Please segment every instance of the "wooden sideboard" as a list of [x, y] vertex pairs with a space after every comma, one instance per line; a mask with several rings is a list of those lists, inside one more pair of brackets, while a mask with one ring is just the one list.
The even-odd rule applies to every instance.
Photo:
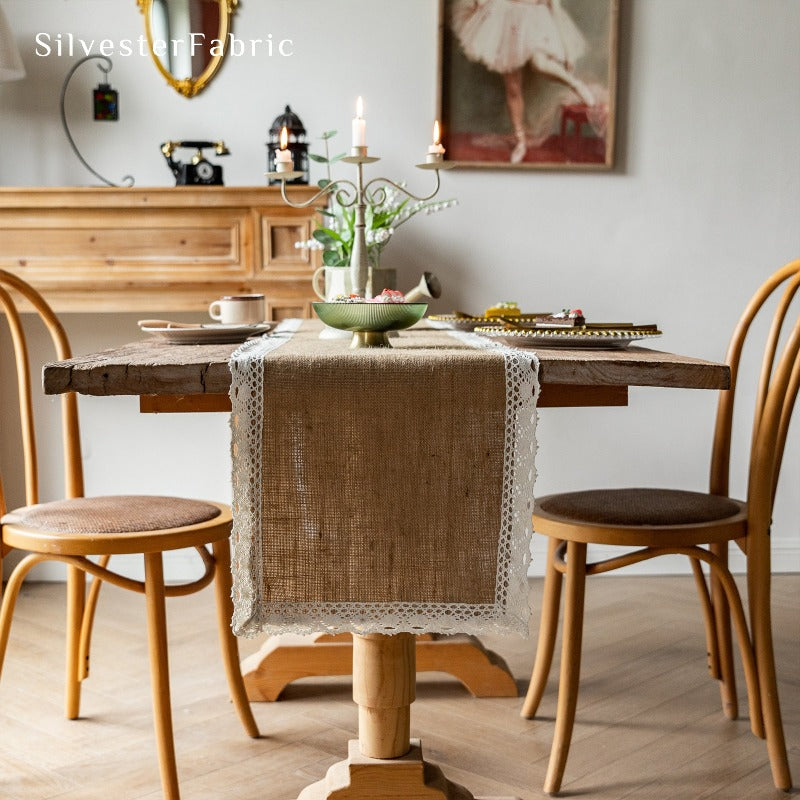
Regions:
[[[278, 187], [220, 187], [132, 188], [0, 188], [0, 267], [18, 274], [41, 291], [57, 312], [132, 311], [154, 313], [174, 311], [205, 311], [212, 300], [228, 294], [260, 292], [266, 296], [268, 318], [311, 317], [311, 277], [318, 264], [318, 252], [294, 248], [295, 242], [310, 239], [314, 226], [314, 209], [297, 210], [283, 203]], [[305, 202], [316, 190], [309, 187], [291, 187], [291, 198]]]

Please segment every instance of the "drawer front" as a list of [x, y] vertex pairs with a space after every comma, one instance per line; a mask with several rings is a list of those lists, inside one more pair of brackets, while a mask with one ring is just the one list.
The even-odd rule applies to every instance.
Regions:
[[169, 277], [208, 279], [209, 275], [239, 277], [251, 275], [252, 225], [246, 209], [138, 209], [78, 209], [14, 215], [12, 220], [1, 212], [0, 265], [11, 268], [23, 268], [23, 274], [34, 274], [42, 279], [56, 277], [65, 282], [112, 277], [117, 280], [129, 272], [131, 279]]
[[273, 216], [261, 216], [261, 270], [266, 273], [277, 273], [310, 274], [317, 265], [316, 251], [296, 247], [296, 243], [310, 240], [315, 225], [308, 217], [271, 215]]

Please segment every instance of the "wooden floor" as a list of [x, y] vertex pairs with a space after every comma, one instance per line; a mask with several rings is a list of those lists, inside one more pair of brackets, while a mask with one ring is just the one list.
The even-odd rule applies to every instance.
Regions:
[[[721, 715], [717, 686], [705, 672], [704, 641], [691, 579], [613, 577], [590, 579], [581, 692], [563, 796], [619, 800], [753, 800], [787, 798], [773, 789], [764, 744], [749, 734], [747, 721], [730, 722]], [[85, 684], [82, 720], [70, 722], [62, 717], [63, 586], [32, 583], [21, 595], [0, 690], [0, 799], [5, 800], [157, 800], [160, 796], [151, 724], [143, 599], [107, 586], [97, 619], [92, 678]], [[347, 740], [355, 736], [356, 716], [348, 682], [338, 679], [298, 682], [275, 704], [256, 704], [255, 711], [264, 739], [246, 739], [226, 698], [213, 623], [213, 598], [208, 592], [169, 601], [170, 649], [176, 741], [183, 800], [293, 800], [302, 787], [322, 776], [330, 764], [344, 757]], [[479, 794], [541, 798], [556, 705], [553, 681], [536, 721], [519, 718], [520, 700], [475, 700], [450, 678], [430, 673], [421, 679], [412, 713], [412, 734], [422, 738], [427, 757], [443, 766], [447, 775]], [[793, 775], [800, 783], [800, 575], [775, 579], [774, 614], [783, 707]], [[505, 657], [524, 691], [533, 655], [533, 641], [488, 636], [485, 642]], [[532, 582], [534, 609], [542, 582]], [[258, 642], [243, 641], [243, 655], [252, 651]]]

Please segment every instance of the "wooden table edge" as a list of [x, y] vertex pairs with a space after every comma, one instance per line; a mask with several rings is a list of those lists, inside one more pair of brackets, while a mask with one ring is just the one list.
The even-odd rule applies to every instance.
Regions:
[[[575, 384], [545, 384], [541, 389], [537, 405], [539, 408], [558, 407], [622, 407], [628, 405], [628, 386], [594, 386]], [[231, 411], [231, 400], [229, 394], [215, 393], [205, 394], [157, 394], [139, 395], [139, 409], [141, 413], [207, 413]]]

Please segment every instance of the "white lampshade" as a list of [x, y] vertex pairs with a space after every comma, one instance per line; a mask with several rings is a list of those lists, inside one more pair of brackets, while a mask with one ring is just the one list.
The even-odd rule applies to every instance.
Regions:
[[17, 80], [25, 77], [25, 69], [10, 27], [1, 6], [0, 9], [0, 82]]

